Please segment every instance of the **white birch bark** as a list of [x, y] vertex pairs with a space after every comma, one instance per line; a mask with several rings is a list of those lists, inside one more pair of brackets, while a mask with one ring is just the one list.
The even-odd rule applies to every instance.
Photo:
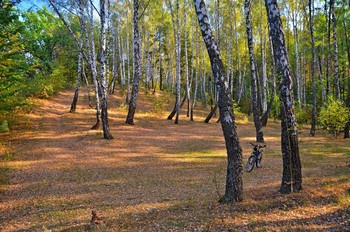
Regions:
[[133, 77], [132, 88], [131, 97], [129, 103], [129, 107], [128, 114], [126, 119], [126, 123], [132, 125], [134, 124], [134, 116], [136, 108], [136, 102], [139, 90], [140, 74], [140, 44], [139, 35], [138, 18], [139, 2], [138, 0], [134, 0], [133, 13], [133, 67]]
[[220, 200], [221, 203], [225, 203], [233, 201], [242, 201], [243, 197], [243, 184], [242, 175], [243, 171], [242, 156], [242, 150], [239, 144], [239, 140], [237, 135], [232, 103], [232, 101], [229, 95], [228, 84], [225, 80], [224, 67], [220, 57], [220, 53], [217, 45], [214, 39], [210, 25], [206, 7], [204, 0], [194, 0], [195, 8], [200, 29], [201, 29], [203, 39], [206, 45], [210, 60], [212, 72], [214, 77], [214, 81], [218, 91], [219, 95], [218, 105], [220, 110], [220, 120], [225, 140], [228, 159], [226, 181], [225, 195]]

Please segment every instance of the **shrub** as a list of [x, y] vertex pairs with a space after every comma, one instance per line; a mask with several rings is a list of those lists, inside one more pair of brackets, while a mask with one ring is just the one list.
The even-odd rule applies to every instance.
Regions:
[[344, 103], [338, 100], [333, 97], [330, 97], [323, 107], [321, 109], [319, 119], [320, 124], [326, 128], [337, 138], [337, 135], [343, 130], [346, 123], [347, 122], [350, 115], [349, 109], [344, 105]]
[[303, 106], [305, 107], [299, 108], [297, 105], [295, 108], [296, 115], [297, 121], [297, 123], [301, 125], [304, 124], [311, 124], [312, 107], [309, 105]]

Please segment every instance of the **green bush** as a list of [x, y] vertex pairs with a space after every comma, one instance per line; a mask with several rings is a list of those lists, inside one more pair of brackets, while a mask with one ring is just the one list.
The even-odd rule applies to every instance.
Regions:
[[297, 106], [296, 105], [295, 109], [296, 114], [297, 122], [299, 125], [306, 124], [311, 124], [312, 107], [309, 105], [300, 108]]
[[350, 115], [349, 109], [344, 105], [344, 103], [338, 100], [333, 97], [330, 97], [321, 109], [319, 117], [319, 120], [320, 124], [326, 128], [337, 138], [337, 135], [343, 130], [346, 123], [347, 122]]

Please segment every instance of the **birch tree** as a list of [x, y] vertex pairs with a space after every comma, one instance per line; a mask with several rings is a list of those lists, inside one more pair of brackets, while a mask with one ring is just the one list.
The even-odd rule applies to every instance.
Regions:
[[100, 0], [100, 57], [100, 68], [101, 90], [101, 116], [103, 129], [104, 139], [113, 139], [113, 137], [110, 133], [108, 119], [108, 103], [107, 99], [108, 95], [108, 79], [107, 81], [108, 74], [107, 63], [108, 57], [106, 57], [106, 47], [107, 43], [106, 36], [106, 4], [105, 0]]
[[243, 171], [242, 158], [242, 150], [239, 144], [238, 133], [237, 135], [234, 116], [232, 100], [230, 97], [230, 92], [228, 88], [228, 84], [225, 80], [224, 67], [220, 57], [220, 53], [212, 32], [204, 0], [194, 0], [194, 3], [198, 21], [202, 36], [206, 46], [210, 60], [212, 72], [214, 77], [214, 81], [219, 93], [218, 104], [220, 112], [220, 120], [225, 140], [228, 160], [227, 169], [226, 184], [225, 195], [220, 200], [221, 203], [225, 203], [233, 201], [242, 201], [243, 197], [243, 184], [242, 175]]
[[266, 8], [268, 17], [270, 34], [271, 35], [275, 60], [277, 68], [278, 74], [282, 78], [279, 86], [281, 117], [281, 146], [283, 162], [283, 172], [282, 181], [280, 189], [280, 193], [288, 193], [301, 190], [302, 188], [302, 181], [301, 164], [298, 143], [298, 134], [297, 125], [294, 107], [293, 86], [292, 79], [290, 73], [288, 57], [279, 9], [276, 0], [265, 0]]
[[313, 92], [312, 99], [312, 103], [313, 101], [312, 108], [312, 119], [310, 132], [310, 136], [315, 136], [316, 126], [316, 93], [317, 95], [316, 88], [315, 68], [316, 62], [316, 54], [315, 43], [313, 27], [314, 11], [314, 2], [313, 0], [309, 0], [309, 24], [311, 41], [312, 51], [311, 73], [312, 77], [312, 94]]
[[176, 0], [176, 5], [175, 3], [176, 11], [175, 13], [174, 11], [171, 0], [168, 0], [168, 2], [170, 9], [173, 26], [174, 32], [175, 44], [176, 64], [176, 96], [174, 108], [170, 115], [168, 116], [168, 120], [171, 120], [176, 113], [175, 120], [175, 124], [178, 124], [178, 120], [180, 111], [180, 91], [181, 85], [180, 87], [181, 81], [181, 66], [180, 59], [181, 53], [180, 36], [180, 32], [179, 11], [179, 0]]
[[334, 84], [336, 93], [335, 93], [338, 100], [340, 100], [340, 93], [339, 74], [339, 69], [338, 54], [338, 50], [337, 33], [335, 9], [334, 4], [335, 0], [330, 0], [330, 9], [332, 17], [333, 29], [333, 38], [334, 56]]
[[250, 0], [245, 0], [244, 5], [245, 14], [246, 22], [247, 42], [248, 44], [249, 55], [251, 71], [251, 93], [254, 123], [256, 131], [256, 141], [259, 142], [264, 142], [262, 128], [259, 117], [258, 98], [257, 83], [257, 79], [255, 66], [254, 53], [253, 43], [252, 28], [250, 17]]
[[134, 55], [133, 62], [133, 75], [132, 90], [130, 99], [129, 103], [129, 107], [128, 114], [126, 119], [126, 123], [132, 125], [134, 124], [134, 116], [136, 108], [136, 102], [139, 90], [140, 74], [140, 44], [139, 37], [138, 18], [139, 2], [138, 0], [134, 0], [133, 13], [133, 57]]

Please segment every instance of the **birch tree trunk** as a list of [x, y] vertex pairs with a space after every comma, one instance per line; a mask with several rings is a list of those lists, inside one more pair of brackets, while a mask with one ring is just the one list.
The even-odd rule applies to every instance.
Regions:
[[336, 96], [339, 101], [340, 99], [340, 91], [339, 76], [339, 72], [338, 53], [337, 37], [336, 26], [336, 19], [334, 5], [334, 0], [330, 0], [330, 5], [332, 17], [333, 29], [333, 37], [334, 55], [334, 73], [335, 71], [334, 78], [334, 83], [336, 92]]
[[228, 159], [227, 170], [225, 195], [220, 200], [221, 203], [225, 203], [233, 201], [242, 201], [243, 197], [243, 184], [242, 175], [243, 171], [242, 156], [242, 150], [239, 144], [239, 140], [237, 135], [233, 109], [232, 101], [229, 95], [228, 84], [225, 80], [224, 67], [220, 57], [220, 53], [217, 45], [214, 39], [210, 25], [206, 7], [204, 0], [194, 0], [197, 17], [204, 41], [206, 45], [209, 56], [215, 83], [219, 92], [218, 104], [220, 111], [220, 120], [225, 140]]
[[[345, 22], [343, 22], [344, 28], [345, 39], [346, 45], [347, 54], [348, 62], [348, 71], [350, 75], [350, 46], [347, 31], [347, 26]], [[347, 96], [346, 101], [346, 106], [350, 108], [350, 76], [349, 74], [347, 79], [348, 83]], [[350, 138], [350, 117], [349, 119], [345, 126], [344, 131], [344, 138]]]
[[[78, 57], [77, 80], [76, 85], [75, 92], [72, 103], [71, 104], [70, 113], [74, 113], [76, 111], [76, 107], [78, 99], [80, 86], [81, 85], [82, 73], [82, 66], [83, 56], [82, 51], [79, 51]], [[83, 47], [83, 41], [81, 37], [80, 40], [80, 47]]]
[[[243, 85], [243, 79], [241, 67], [241, 60], [239, 42], [239, 36], [237, 22], [236, 5], [235, 1], [232, 1], [230, 5], [232, 4], [234, 18], [234, 22], [233, 26], [234, 26], [233, 30], [235, 35], [236, 55], [237, 63], [237, 69], [236, 73], [238, 74], [237, 89], [237, 104], [241, 104], [240, 103], [242, 96], [244, 83]], [[232, 83], [231, 91], [233, 92], [233, 85]]]
[[190, 96], [190, 91], [189, 74], [188, 59], [187, 42], [187, 31], [186, 27], [187, 19], [188, 15], [186, 14], [187, 0], [184, 0], [184, 40], [185, 58], [186, 84], [187, 105], [187, 117], [189, 117], [191, 105], [190, 102], [191, 97]]
[[251, 96], [253, 111], [254, 123], [256, 131], [256, 141], [259, 142], [264, 142], [262, 128], [259, 117], [258, 97], [257, 88], [257, 81], [255, 65], [254, 56], [253, 40], [252, 35], [252, 29], [250, 17], [250, 0], [245, 0], [244, 5], [245, 16], [246, 22], [247, 42], [249, 53], [251, 72]]
[[101, 116], [103, 129], [104, 139], [113, 139], [113, 136], [110, 134], [108, 120], [108, 104], [107, 97], [108, 92], [107, 69], [107, 61], [108, 57], [106, 57], [106, 42], [107, 44], [106, 37], [106, 13], [105, 0], [100, 0], [100, 57], [100, 67], [101, 89]]
[[[176, 124], [178, 124], [178, 120], [180, 111], [180, 91], [181, 85], [180, 87], [181, 79], [181, 72], [180, 68], [181, 68], [180, 58], [181, 54], [180, 36], [180, 32], [179, 11], [179, 4], [178, 0], [176, 0], [176, 15], [175, 17], [174, 11], [171, 0], [168, 0], [169, 6], [170, 8], [172, 21], [174, 29], [175, 46], [176, 60], [176, 96], [174, 109], [176, 114], [175, 123]], [[173, 111], [168, 117], [167, 119], [171, 120], [173, 116]]]
[[[94, 11], [92, 4], [90, 4], [89, 26], [89, 29], [87, 35], [88, 39], [90, 42], [88, 49], [88, 51], [90, 47], [90, 52], [89, 58], [90, 56], [91, 69], [93, 80], [95, 93], [96, 107], [96, 118], [97, 122], [96, 123], [92, 128], [93, 129], [98, 129], [99, 127], [101, 115], [100, 104], [99, 84], [97, 76], [97, 65], [95, 47], [94, 37], [93, 26], [93, 9]], [[89, 43], [88, 41], [87, 44]]]
[[327, 10], [327, 4], [328, 4], [327, 0], [325, 0], [325, 13], [327, 21], [327, 45], [328, 50], [327, 55], [327, 60], [326, 79], [326, 86], [327, 84], [326, 92], [327, 97], [331, 94], [330, 79], [330, 67], [331, 61], [330, 63], [331, 49], [331, 41], [330, 37], [331, 33], [331, 8], [330, 6], [328, 13]]
[[126, 123], [132, 125], [134, 125], [134, 116], [136, 108], [136, 102], [139, 90], [140, 74], [140, 44], [139, 37], [138, 18], [139, 0], [134, 0], [133, 15], [133, 57], [134, 55], [133, 62], [133, 75], [132, 90], [130, 99], [129, 103], [129, 107], [128, 114], [126, 119]]
[[279, 88], [281, 104], [281, 127], [282, 131], [281, 136], [281, 146], [283, 161], [283, 175], [280, 190], [281, 193], [288, 193], [301, 190], [302, 188], [302, 181], [301, 164], [298, 143], [298, 135], [296, 118], [294, 109], [293, 86], [292, 79], [290, 74], [288, 57], [280, 15], [276, 0], [265, 0], [269, 24], [270, 28], [269, 27], [273, 45], [274, 56], [278, 73], [282, 78]]
[[311, 125], [310, 136], [313, 137], [315, 136], [316, 126], [316, 93], [317, 95], [316, 86], [315, 69], [316, 61], [316, 57], [315, 42], [313, 28], [314, 8], [314, 2], [313, 0], [309, 0], [309, 20], [310, 32], [312, 51], [312, 60], [311, 65], [312, 85], [312, 93], [313, 91], [312, 100], [313, 104], [312, 105], [312, 120]]
[[302, 98], [302, 86], [301, 70], [300, 59], [299, 50], [298, 26], [297, 22], [298, 22], [296, 13], [294, 11], [292, 16], [293, 26], [294, 42], [295, 46], [296, 64], [296, 73], [297, 91], [297, 100], [298, 106], [300, 109], [303, 101]]
[[263, 24], [264, 21], [263, 16], [263, 2], [264, 1], [260, 0], [260, 10], [261, 16], [259, 26], [260, 27], [259, 29], [261, 45], [262, 73], [262, 81], [260, 90], [261, 96], [261, 104], [263, 115], [267, 110], [267, 97], [268, 93], [267, 84], [267, 73], [266, 54], [266, 43], [265, 32]]
[[114, 94], [115, 86], [115, 84], [117, 80], [117, 58], [116, 60], [117, 54], [116, 56], [117, 51], [116, 46], [117, 48], [117, 35], [116, 28], [112, 29], [112, 80], [110, 86], [110, 94]]

